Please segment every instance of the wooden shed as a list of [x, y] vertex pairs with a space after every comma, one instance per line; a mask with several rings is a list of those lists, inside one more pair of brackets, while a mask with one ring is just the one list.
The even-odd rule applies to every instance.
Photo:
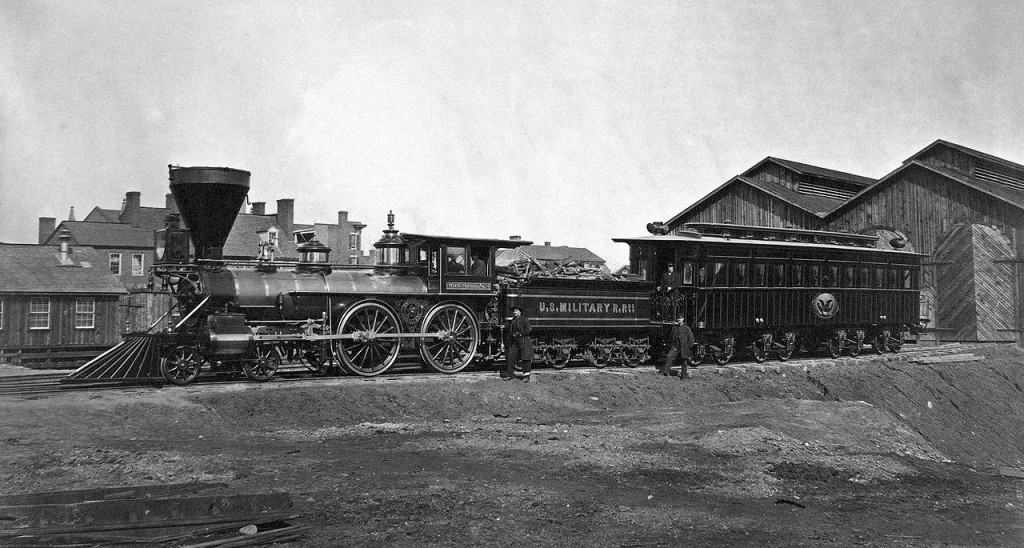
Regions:
[[120, 300], [127, 292], [121, 282], [109, 270], [106, 259], [90, 247], [70, 248], [65, 237], [61, 246], [0, 243], [0, 297], [0, 359], [17, 363], [60, 362], [78, 363], [98, 354], [121, 341]]

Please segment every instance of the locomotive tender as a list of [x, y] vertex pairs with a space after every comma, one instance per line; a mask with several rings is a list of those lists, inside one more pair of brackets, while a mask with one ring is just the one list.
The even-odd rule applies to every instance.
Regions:
[[[810, 348], [824, 342], [834, 356], [845, 350], [855, 356], [866, 339], [878, 350], [899, 350], [905, 333], [917, 323], [919, 255], [875, 249], [871, 236], [706, 224], [680, 234], [614, 240], [630, 244], [630, 269], [640, 275], [625, 279], [590, 279], [511, 276], [494, 265], [495, 250], [527, 245], [532, 242], [399, 233], [390, 214], [372, 266], [330, 264], [330, 249], [315, 240], [298, 245], [299, 262], [276, 262], [267, 258], [230, 262], [223, 257], [223, 246], [248, 192], [250, 172], [228, 168], [169, 166], [170, 188], [188, 230], [171, 223], [156, 233], [154, 273], [173, 296], [179, 321], [160, 336], [160, 371], [168, 381], [183, 385], [195, 379], [203, 366], [239, 369], [257, 382], [271, 378], [283, 359], [300, 359], [323, 372], [336, 366], [353, 375], [376, 376], [392, 368], [401, 353], [416, 352], [424, 365], [440, 373], [456, 373], [475, 362], [489, 362], [503, 358], [505, 331], [512, 307], [521, 307], [532, 322], [536, 357], [558, 369], [577, 357], [599, 367], [616, 361], [633, 367], [650, 359], [671, 321], [682, 313], [693, 328], [698, 341], [694, 362], [709, 356], [719, 363], [726, 363], [737, 349], [749, 347], [760, 362], [772, 352], [787, 360], [801, 343]], [[669, 292], [659, 291], [653, 277], [669, 263], [679, 267], [685, 283]]]

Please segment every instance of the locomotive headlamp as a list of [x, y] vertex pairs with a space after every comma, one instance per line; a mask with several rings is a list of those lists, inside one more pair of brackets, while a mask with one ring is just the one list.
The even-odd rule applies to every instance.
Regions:
[[647, 231], [654, 235], [667, 235], [670, 231], [669, 227], [662, 222], [656, 222], [647, 223], [646, 227]]

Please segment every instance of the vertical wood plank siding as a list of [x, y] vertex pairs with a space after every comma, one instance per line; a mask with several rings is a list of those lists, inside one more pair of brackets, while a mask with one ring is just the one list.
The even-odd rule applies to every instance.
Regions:
[[95, 299], [94, 327], [90, 329], [75, 329], [75, 311], [78, 295], [51, 295], [34, 297], [48, 299], [50, 303], [50, 329], [38, 330], [29, 330], [29, 304], [33, 297], [21, 294], [0, 296], [4, 302], [4, 318], [3, 327], [0, 331], [0, 349], [35, 348], [58, 348], [62, 346], [89, 345], [113, 345], [120, 341], [118, 295], [108, 295], [82, 296]]
[[819, 229], [821, 223], [818, 217], [808, 212], [784, 202], [746, 184], [734, 183], [730, 188], [703, 206], [680, 219], [673, 229], [689, 222], [722, 222], [728, 219], [737, 224], [745, 224], [759, 226], [782, 227], [790, 226], [807, 229]]

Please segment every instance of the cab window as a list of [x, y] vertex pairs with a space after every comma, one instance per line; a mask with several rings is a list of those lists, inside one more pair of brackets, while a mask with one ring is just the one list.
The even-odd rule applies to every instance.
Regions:
[[445, 273], [452, 274], [467, 274], [467, 251], [465, 247], [448, 247], [446, 250]]

